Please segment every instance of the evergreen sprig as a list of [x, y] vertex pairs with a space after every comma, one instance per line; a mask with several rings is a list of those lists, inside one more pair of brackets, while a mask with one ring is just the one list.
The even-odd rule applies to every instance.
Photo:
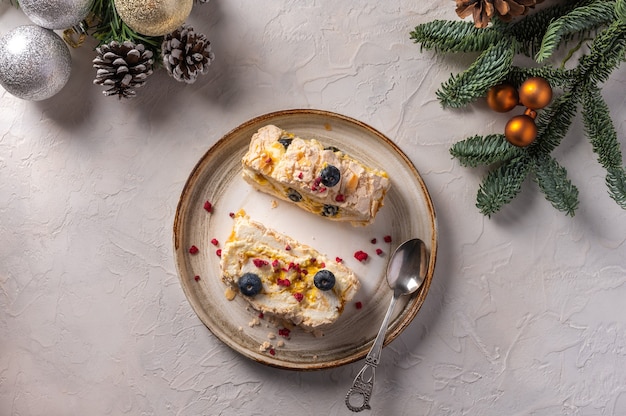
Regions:
[[502, 81], [506, 75], [511, 65], [515, 51], [509, 39], [503, 39], [488, 47], [467, 70], [458, 75], [452, 75], [449, 79], [436, 94], [438, 98], [444, 107], [460, 107], [466, 105], [477, 98], [483, 96], [490, 87]]
[[613, 19], [614, 5], [608, 2], [595, 2], [579, 7], [556, 19], [549, 25], [548, 29], [542, 39], [540, 48], [535, 57], [537, 62], [542, 62], [548, 59], [558, 47], [563, 39], [567, 39], [578, 33], [583, 34], [588, 33], [600, 26], [610, 23]]
[[[478, 57], [466, 70], [449, 78], [436, 93], [443, 107], [462, 107], [483, 96], [489, 88], [503, 81], [519, 86], [525, 79], [534, 76], [544, 77], [554, 89], [560, 89], [561, 93], [549, 107], [541, 110], [536, 120], [538, 132], [536, 141], [524, 148], [514, 146], [507, 142], [503, 134], [470, 137], [453, 144], [449, 151], [463, 166], [476, 167], [483, 165], [492, 167], [477, 190], [476, 205], [481, 213], [490, 217], [518, 195], [526, 178], [530, 177], [556, 209], [573, 216], [579, 204], [577, 187], [568, 179], [566, 170], [551, 154], [564, 139], [577, 113], [581, 107], [585, 131], [599, 162], [606, 170], [606, 182], [609, 194], [622, 208], [626, 209], [626, 175], [619, 143], [608, 106], [601, 95], [601, 86], [626, 58], [626, 0], [574, 0], [538, 11], [512, 23], [496, 21], [486, 28], [480, 30], [467, 22], [450, 22], [438, 20], [417, 26], [410, 34], [411, 39], [425, 48], [441, 53], [464, 52], [479, 52]], [[577, 39], [576, 50], [585, 44], [588, 49], [579, 59], [577, 65], [571, 69], [565, 69], [564, 63], [557, 65], [545, 63], [559, 48]], [[529, 55], [543, 65], [527, 68], [512, 65], [515, 54]]]

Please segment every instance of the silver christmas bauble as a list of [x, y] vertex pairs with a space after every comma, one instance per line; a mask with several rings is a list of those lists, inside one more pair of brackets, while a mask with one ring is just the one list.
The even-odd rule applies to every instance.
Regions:
[[56, 30], [61, 29], [67, 29], [79, 24], [88, 14], [93, 4], [93, 0], [19, 0], [19, 6], [29, 19], [34, 23], [45, 28]]
[[71, 70], [71, 55], [68, 47], [60, 37], [53, 31], [34, 25], [26, 25], [17, 27], [4, 35], [0, 40], [0, 84], [6, 91], [15, 96], [22, 99], [37, 101], [46, 99], [58, 93], [68, 81]]
[[153, 0], [149, 1], [141, 0], [114, 0], [114, 4], [119, 15], [124, 22], [132, 29], [141, 34], [149, 36], [162, 36], [171, 32], [183, 24], [190, 14], [193, 6], [193, 0]]

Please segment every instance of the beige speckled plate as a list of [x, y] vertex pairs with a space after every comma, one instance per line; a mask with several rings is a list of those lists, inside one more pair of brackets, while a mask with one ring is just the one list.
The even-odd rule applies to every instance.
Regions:
[[[212, 333], [231, 348], [249, 358], [268, 365], [287, 369], [308, 370], [335, 367], [361, 359], [367, 354], [383, 318], [392, 294], [386, 283], [385, 272], [390, 253], [403, 241], [415, 237], [421, 238], [428, 246], [430, 257], [426, 281], [417, 294], [399, 300], [387, 334], [386, 344], [396, 338], [413, 319], [425, 300], [434, 271], [437, 248], [437, 229], [434, 209], [426, 187], [413, 164], [392, 141], [366, 124], [338, 114], [316, 110], [287, 110], [261, 116], [246, 122], [225, 135], [202, 157], [191, 173], [184, 187], [177, 209], [174, 225], [175, 258], [183, 290], [195, 312]], [[278, 331], [267, 319], [260, 319], [260, 325], [250, 325], [257, 315], [239, 295], [232, 302], [225, 298], [225, 287], [220, 279], [219, 258], [216, 252], [229, 235], [233, 223], [229, 214], [244, 208], [251, 218], [315, 248], [331, 258], [340, 257], [359, 277], [363, 286], [353, 301], [348, 304], [338, 321], [323, 331], [323, 336], [316, 336], [297, 329], [292, 330], [288, 340], [278, 335], [274, 340], [269, 337]], [[336, 147], [364, 163], [387, 171], [393, 182], [374, 224], [365, 227], [355, 227], [316, 216], [290, 204], [253, 190], [241, 177], [241, 159], [254, 132], [266, 124], [273, 124], [306, 138], [315, 138], [327, 145]], [[357, 250], [368, 252], [370, 258], [362, 264], [353, 257]], [[266, 341], [272, 344], [274, 354], [259, 348]], [[203, 207], [206, 200], [212, 203], [213, 209], [210, 214]], [[200, 251], [194, 255], [189, 252], [190, 246], [196, 246]], [[390, 243], [383, 241], [386, 235], [393, 237]]]

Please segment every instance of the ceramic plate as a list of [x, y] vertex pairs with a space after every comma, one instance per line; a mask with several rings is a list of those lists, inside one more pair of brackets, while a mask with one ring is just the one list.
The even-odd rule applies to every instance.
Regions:
[[[366, 355], [376, 335], [392, 296], [385, 279], [386, 265], [393, 250], [403, 241], [417, 236], [426, 242], [430, 255], [426, 279], [419, 292], [399, 300], [386, 337], [386, 344], [396, 338], [416, 315], [426, 297], [434, 271], [437, 248], [437, 231], [435, 213], [428, 191], [415, 167], [399, 148], [389, 139], [364, 123], [338, 114], [316, 110], [287, 110], [261, 116], [246, 122], [228, 133], [206, 152], [192, 171], [184, 187], [177, 209], [174, 225], [175, 257], [182, 288], [196, 314], [212, 333], [231, 348], [249, 358], [268, 365], [287, 369], [308, 370], [334, 367], [358, 360]], [[260, 318], [239, 295], [229, 302], [225, 295], [225, 286], [220, 279], [219, 257], [217, 253], [231, 231], [232, 221], [230, 214], [243, 208], [251, 218], [316, 249], [332, 259], [338, 257], [357, 274], [362, 284], [361, 289], [334, 324], [318, 334], [307, 333], [297, 328], [291, 330], [288, 339], [278, 334], [278, 328], [266, 318]], [[391, 187], [374, 223], [364, 228], [331, 221], [252, 189], [241, 177], [241, 160], [248, 147], [251, 136], [261, 127], [272, 123], [304, 138], [315, 138], [327, 146], [334, 146], [365, 164], [387, 171], [391, 180]], [[369, 254], [368, 261], [360, 262], [353, 255], [359, 249]], [[213, 205], [210, 213], [203, 207], [207, 201]], [[191, 245], [198, 248], [197, 254], [190, 253]], [[384, 241], [386, 236], [391, 236], [391, 242]]]

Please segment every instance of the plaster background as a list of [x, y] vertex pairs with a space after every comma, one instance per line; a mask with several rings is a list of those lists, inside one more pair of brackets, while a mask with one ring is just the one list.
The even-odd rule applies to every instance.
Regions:
[[[349, 414], [342, 400], [362, 362], [330, 370], [304, 373], [273, 369], [245, 360], [213, 337], [192, 311], [180, 287], [172, 254], [172, 226], [176, 205], [185, 180], [198, 159], [222, 135], [253, 116], [288, 108], [315, 108], [337, 112], [363, 121], [395, 140], [416, 165], [429, 188], [437, 211], [440, 243], [435, 276], [426, 302], [409, 328], [384, 351], [371, 404], [375, 415], [626, 415], [626, 319], [622, 305], [626, 295], [626, 213], [607, 196], [603, 172], [583, 135], [579, 118], [555, 154], [580, 190], [580, 206], [574, 219], [554, 210], [533, 183], [526, 183], [518, 199], [488, 220], [474, 208], [475, 194], [484, 171], [463, 168], [447, 153], [450, 146], [465, 136], [501, 131], [508, 116], [493, 113], [482, 102], [461, 110], [443, 110], [433, 94], [443, 80], [466, 67], [472, 57], [437, 55], [421, 51], [408, 37], [416, 24], [439, 18], [456, 19], [453, 1], [273, 1], [213, 0], [206, 5], [196, 4], [188, 22], [210, 38], [216, 58], [209, 73], [191, 86], [179, 84], [159, 69], [131, 102], [104, 97], [92, 81], [93, 43], [72, 51], [74, 71], [66, 87], [52, 99], [27, 103], [0, 90], [0, 415], [188, 415]], [[603, 90], [625, 151], [626, 67], [620, 67]], [[6, 1], [0, 4], [0, 34], [29, 21]]]

